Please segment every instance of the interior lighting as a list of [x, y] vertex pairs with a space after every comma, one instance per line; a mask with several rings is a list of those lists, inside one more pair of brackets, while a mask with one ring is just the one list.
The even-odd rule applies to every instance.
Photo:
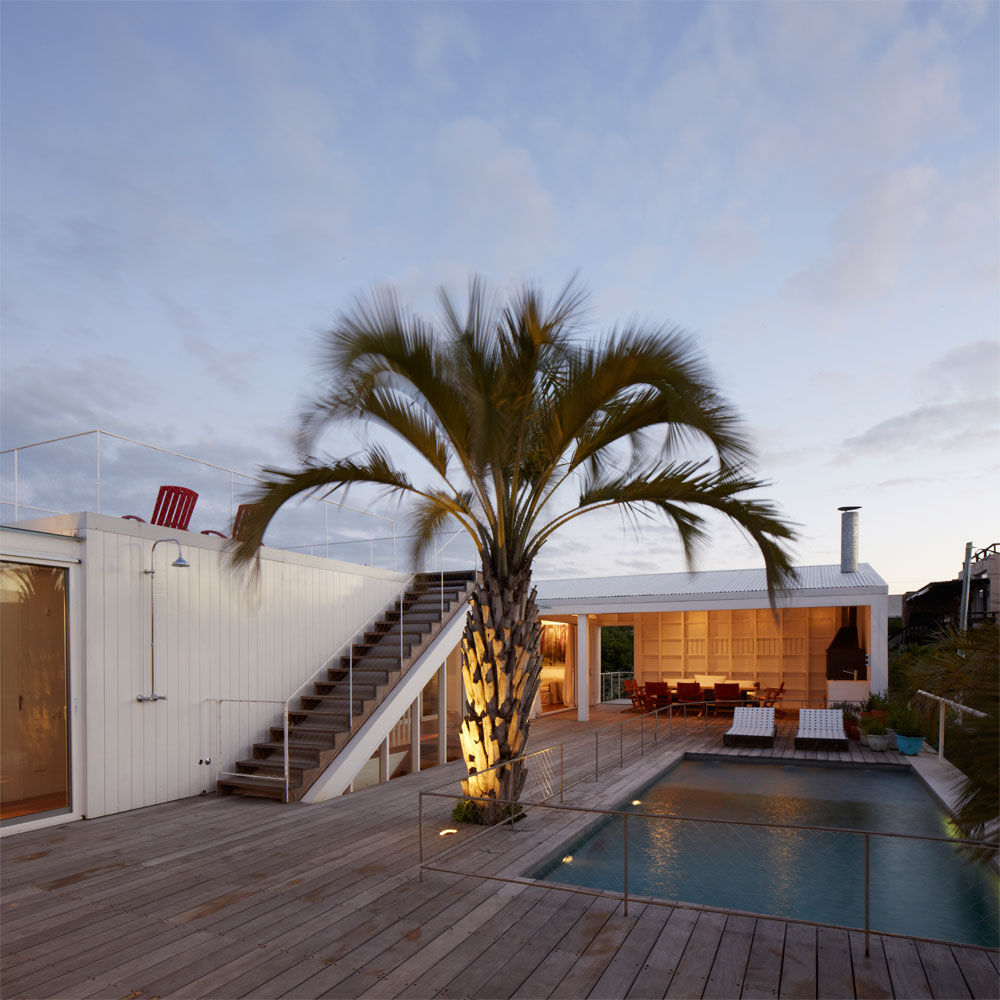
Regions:
[[440, 831], [439, 836], [444, 836], [458, 833], [457, 832], [457, 829], [451, 828], [447, 828]]

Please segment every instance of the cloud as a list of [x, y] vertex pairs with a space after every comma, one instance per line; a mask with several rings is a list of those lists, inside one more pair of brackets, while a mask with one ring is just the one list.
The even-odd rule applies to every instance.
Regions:
[[948, 403], [923, 405], [880, 422], [860, 435], [842, 441], [840, 459], [861, 455], [895, 455], [902, 451], [914, 449], [943, 451], [950, 450], [974, 451], [980, 444], [994, 441], [1000, 434], [1000, 396], [991, 396]]
[[888, 174], [872, 185], [841, 214], [834, 226], [834, 244], [832, 250], [814, 264], [794, 274], [785, 281], [783, 292], [793, 299], [841, 308], [846, 305], [870, 304], [896, 291], [913, 244], [926, 220], [926, 204], [930, 191], [939, 177], [934, 169], [926, 166], [912, 166]]
[[928, 395], [936, 399], [961, 397], [966, 398], [987, 396], [995, 392], [1000, 382], [1000, 341], [980, 339], [960, 344], [917, 372], [917, 376]]
[[439, 131], [431, 174], [425, 178], [426, 194], [439, 205], [447, 235], [456, 255], [467, 255], [471, 261], [482, 260], [483, 248], [487, 247], [489, 269], [509, 273], [512, 269], [533, 267], [555, 248], [557, 241], [557, 212], [553, 201], [545, 187], [537, 164], [526, 148], [506, 140], [498, 127], [478, 117], [471, 116], [446, 123]]
[[457, 85], [447, 65], [457, 59], [474, 60], [480, 57], [481, 51], [477, 34], [468, 18], [458, 9], [451, 7], [446, 12], [430, 7], [420, 8], [420, 14], [411, 32], [412, 42], [411, 50], [414, 67], [423, 80], [442, 90], [452, 90]]

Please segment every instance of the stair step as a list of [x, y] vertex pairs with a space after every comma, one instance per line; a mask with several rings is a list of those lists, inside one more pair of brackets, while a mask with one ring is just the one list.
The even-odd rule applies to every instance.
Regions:
[[[237, 773], [263, 777], [279, 777], [284, 781], [284, 769], [283, 760], [279, 758], [268, 760], [250, 758], [236, 761]], [[301, 785], [304, 771], [310, 769], [301, 765], [295, 765], [289, 764], [289, 785]]]
[[222, 776], [217, 782], [217, 795], [234, 794], [243, 794], [283, 801], [285, 796], [284, 780], [276, 780], [272, 778], [246, 774], [228, 774]]
[[[297, 742], [293, 743], [290, 738], [289, 745], [289, 761], [290, 767], [318, 767], [320, 762], [320, 752], [325, 748], [318, 745]], [[255, 743], [253, 748], [255, 761], [261, 762], [274, 759], [269, 755], [274, 755], [283, 765], [283, 742], [272, 737], [271, 741]], [[258, 752], [268, 756], [257, 757]]]

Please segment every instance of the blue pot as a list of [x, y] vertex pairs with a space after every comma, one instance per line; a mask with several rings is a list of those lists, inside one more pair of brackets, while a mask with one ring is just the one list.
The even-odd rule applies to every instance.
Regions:
[[923, 737], [907, 737], [896, 734], [896, 744], [898, 751], [906, 755], [918, 755], [922, 749]]

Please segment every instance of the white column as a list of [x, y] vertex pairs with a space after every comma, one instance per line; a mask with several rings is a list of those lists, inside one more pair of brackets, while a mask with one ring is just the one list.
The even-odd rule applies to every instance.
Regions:
[[589, 628], [588, 615], [577, 615], [577, 655], [576, 694], [578, 705], [578, 721], [589, 721], [590, 686]]
[[422, 701], [422, 691], [412, 704], [410, 710], [410, 741], [411, 773], [420, 773], [420, 748]]
[[447, 663], [446, 661], [438, 668], [438, 687], [437, 702], [438, 724], [438, 765], [447, 763]]
[[869, 687], [871, 692], [886, 692], [888, 688], [888, 655], [887, 638], [888, 616], [888, 596], [877, 596], [872, 599], [870, 607], [869, 666]]

